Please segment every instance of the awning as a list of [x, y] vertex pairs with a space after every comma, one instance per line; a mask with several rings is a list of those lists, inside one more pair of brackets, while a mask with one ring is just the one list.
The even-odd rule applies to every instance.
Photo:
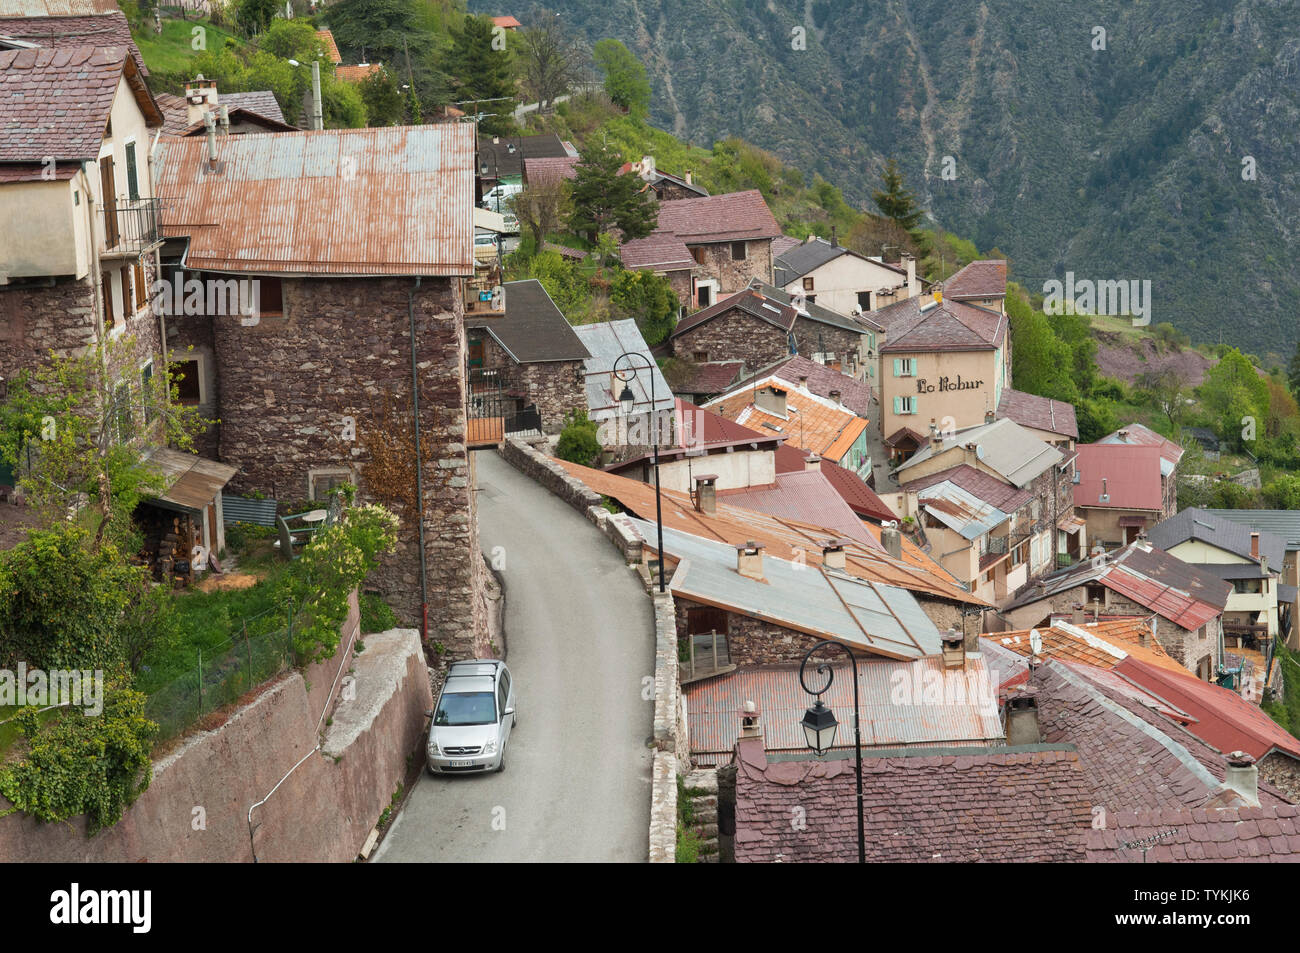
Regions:
[[918, 448], [927, 440], [923, 435], [907, 427], [903, 427], [884, 439], [884, 442], [887, 446], [894, 447], [898, 446], [903, 440], [910, 439]]
[[1074, 516], [1076, 517], [1066, 517], [1058, 522], [1057, 528], [1068, 535], [1074, 535], [1087, 524], [1085, 518]]
[[145, 455], [146, 461], [161, 470], [166, 484], [166, 491], [151, 499], [160, 504], [192, 513], [200, 513], [214, 500], [237, 471], [235, 467], [202, 458], [198, 456], [166, 448], [154, 448]]

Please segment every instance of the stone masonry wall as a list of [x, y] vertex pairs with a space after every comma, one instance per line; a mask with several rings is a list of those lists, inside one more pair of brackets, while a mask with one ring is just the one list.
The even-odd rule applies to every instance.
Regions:
[[824, 347], [825, 351], [834, 354], [835, 360], [843, 365], [843, 369], [847, 374], [848, 364], [848, 355], [858, 355], [862, 342], [862, 334], [803, 318], [798, 318], [795, 323], [794, 332], [798, 354], [810, 359]]
[[[730, 660], [735, 665], [764, 665], [799, 661], [820, 638], [733, 612], [728, 612], [727, 642]], [[676, 616], [679, 638], [687, 638], [687, 611], [702, 605], [676, 596]]]
[[481, 341], [483, 349], [483, 368], [501, 368], [505, 381], [504, 390], [510, 394], [518, 394], [524, 398], [524, 404], [535, 403], [542, 420], [542, 432], [550, 434], [559, 433], [563, 428], [564, 419], [570, 410], [586, 408], [585, 380], [582, 361], [550, 361], [522, 364], [516, 364], [498, 343], [484, 330], [470, 327], [467, 331], [467, 337]]
[[789, 356], [788, 335], [778, 327], [736, 309], [732, 309], [680, 334], [672, 339], [673, 353], [684, 360], [694, 360], [694, 353], [705, 352], [709, 361], [744, 361], [747, 367], [763, 367]]
[[[260, 491], [283, 500], [308, 497], [310, 470], [347, 467], [358, 481], [362, 499], [378, 499], [401, 520], [397, 549], [370, 579], [407, 625], [420, 626], [420, 564], [414, 499], [415, 469], [409, 466], [412, 400], [408, 297], [414, 282], [407, 278], [375, 279], [315, 278], [283, 281], [284, 316], [263, 315], [256, 326], [245, 326], [238, 315], [211, 317], [219, 386], [220, 460], [240, 468], [228, 492]], [[472, 459], [465, 446], [466, 396], [464, 373], [466, 346], [461, 300], [449, 279], [430, 279], [414, 291], [424, 488], [429, 638], [444, 645], [454, 658], [488, 653], [481, 598], [486, 572], [479, 550]], [[394, 489], [372, 485], [367, 467], [377, 459], [373, 448], [388, 443], [398, 466], [385, 470]], [[355, 437], [347, 431], [347, 417], [355, 419]]]
[[687, 246], [694, 250], [703, 249], [703, 260], [700, 264], [700, 269], [705, 275], [715, 277], [720, 283], [720, 295], [741, 291], [754, 277], [769, 283], [773, 280], [773, 259], [770, 239], [746, 241], [746, 257], [742, 260], [733, 260], [731, 253], [732, 242], [722, 242]]

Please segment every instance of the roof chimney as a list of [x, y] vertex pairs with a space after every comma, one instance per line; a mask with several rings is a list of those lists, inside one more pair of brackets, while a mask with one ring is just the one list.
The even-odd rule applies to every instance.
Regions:
[[1258, 767], [1254, 758], [1243, 751], [1236, 750], [1226, 756], [1227, 764], [1224, 781], [1225, 785], [1239, 794], [1252, 806], [1259, 806], [1258, 785]]
[[1251, 557], [1257, 560], [1259, 559], [1260, 551], [1259, 545], [1260, 535], [1258, 531], [1252, 531], [1250, 535], [1251, 545], [1250, 551]]
[[837, 404], [841, 404], [841, 391], [837, 389], [834, 389], [829, 392], [829, 396], [832, 401]]
[[943, 441], [937, 426], [936, 419], [932, 417], [929, 425], [930, 433], [930, 438], [932, 446], [936, 452], [942, 445]]
[[216, 124], [214, 115], [210, 112], [205, 112], [203, 118], [205, 128], [207, 144], [208, 172], [215, 172], [218, 165], [216, 135]]
[[985, 425], [994, 423], [996, 419], [995, 412], [991, 408], [986, 410], [984, 418]]
[[886, 551], [896, 559], [902, 559], [902, 539], [900, 530], [895, 525], [883, 525], [881, 532], [881, 542]]
[[1040, 728], [1036, 698], [1036, 687], [1026, 686], [1009, 698], [1006, 707], [1006, 732], [1008, 745], [1040, 744], [1043, 740]]
[[808, 375], [799, 375], [798, 379], [800, 388], [806, 388], [807, 383], [808, 379]]
[[227, 135], [230, 133], [230, 128], [229, 109], [227, 105], [223, 104], [217, 107], [218, 126], [220, 134]]
[[745, 700], [742, 705], [740, 733], [739, 738], [762, 738], [762, 730], [759, 709], [753, 700]]
[[963, 633], [951, 626], [941, 637], [942, 641], [942, 653], [943, 665], [944, 669], [965, 668], [965, 641]]
[[205, 80], [202, 74], [198, 74], [195, 79], [185, 84], [186, 114], [186, 123], [191, 126], [203, 121], [204, 114], [209, 111], [210, 107], [216, 107], [218, 103], [218, 94], [216, 82], [211, 80]]
[[744, 544], [737, 546], [737, 570], [740, 575], [759, 581], [766, 581], [763, 572], [762, 553], [763, 547], [751, 540]]
[[1126, 429], [1122, 429], [1117, 431], [1117, 436], [1122, 442], [1127, 442], [1129, 431]]
[[1082, 604], [1073, 604], [1071, 610], [1071, 620], [1072, 624], [1078, 626], [1084, 624], [1084, 608]]
[[967, 442], [964, 446], [965, 454], [965, 458], [968, 463], [973, 466], [978, 463], [979, 457], [978, 447], [976, 443], [972, 442]]
[[690, 170], [686, 170], [684, 174], [684, 181], [689, 185], [693, 185], [693, 172]]
[[916, 260], [914, 256], [904, 253], [902, 259], [906, 266], [907, 281], [906, 285], [909, 290], [909, 297], [918, 292], [919, 290], [916, 278]]
[[754, 400], [755, 406], [760, 410], [781, 417], [788, 417], [787, 400], [786, 390], [769, 385], [757, 391]]
[[805, 471], [820, 471], [821, 457], [814, 453], [804, 458], [804, 467]]
[[829, 569], [846, 570], [846, 559], [844, 548], [846, 540], [842, 539], [832, 539], [823, 544], [822, 548], [823, 566]]
[[716, 487], [717, 475], [711, 474], [700, 474], [695, 477], [695, 506], [696, 510], [707, 515], [714, 515], [716, 511]]
[[832, 247], [838, 247], [837, 232], [837, 226], [833, 224], [831, 226], [831, 241], [830, 243]]

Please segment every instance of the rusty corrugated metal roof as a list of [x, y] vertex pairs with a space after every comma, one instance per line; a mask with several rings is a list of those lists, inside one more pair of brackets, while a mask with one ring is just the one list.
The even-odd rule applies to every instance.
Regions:
[[156, 191], [164, 199], [163, 228], [167, 237], [189, 237], [188, 265], [195, 270], [262, 274], [403, 275], [469, 275], [473, 273], [474, 130], [471, 124], [449, 123], [422, 126], [313, 131], [217, 138], [218, 170], [208, 173], [206, 137], [162, 139]]
[[[996, 677], [990, 675], [981, 656], [970, 655], [963, 670], [945, 669], [941, 658], [931, 657], [908, 661], [886, 659], [859, 661], [859, 685], [863, 716], [863, 744], [865, 748], [985, 745], [1004, 739], [998, 708]], [[755, 701], [761, 717], [767, 751], [806, 751], [806, 743], [799, 722], [812, 700], [799, 683], [798, 666], [766, 666], [738, 671], [684, 686], [692, 758], [702, 765], [729, 761], [738, 736], [744, 702]], [[849, 665], [833, 665], [834, 677], [824, 699], [841, 724], [834, 749], [853, 747], [852, 677]]]

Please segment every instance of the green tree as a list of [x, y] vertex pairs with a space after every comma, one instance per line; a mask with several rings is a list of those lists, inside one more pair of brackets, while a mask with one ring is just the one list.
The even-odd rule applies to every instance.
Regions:
[[492, 20], [482, 16], [466, 16], [460, 30], [453, 32], [453, 45], [444, 62], [444, 70], [450, 78], [458, 101], [468, 101], [466, 112], [479, 111], [490, 114], [479, 122], [481, 132], [488, 135], [507, 135], [514, 129], [513, 116], [515, 102], [514, 68], [509, 50], [494, 37]]
[[644, 117], [648, 112], [651, 94], [651, 87], [645, 67], [627, 48], [620, 40], [607, 38], [597, 42], [593, 49], [593, 58], [596, 64], [605, 74], [604, 89], [614, 103], [637, 118]]
[[448, 80], [439, 63], [450, 43], [448, 34], [461, 14], [451, 6], [427, 0], [337, 0], [328, 7], [328, 23], [343, 54], [352, 62], [382, 62], [391, 72], [397, 85], [407, 84], [409, 122], [417, 124], [423, 120], [418, 110], [444, 105], [450, 98]]
[[1282, 474], [1263, 487], [1262, 493], [1263, 499], [1268, 508], [1300, 510], [1300, 476], [1293, 474]]
[[401, 92], [386, 71], [381, 70], [366, 78], [357, 87], [365, 104], [368, 124], [373, 127], [397, 125], [403, 122], [406, 112], [406, 105]]
[[361, 91], [357, 85], [328, 78], [322, 77], [322, 107], [323, 123], [325, 128], [361, 128], [367, 126], [368, 110]]
[[680, 302], [668, 279], [648, 271], [636, 271], [620, 270], [613, 280], [611, 290], [611, 303], [615, 318], [634, 318], [648, 345], [654, 346], [666, 339], [672, 330]]
[[578, 233], [583, 234], [594, 244], [599, 235], [618, 227], [624, 240], [646, 237], [657, 225], [658, 203], [638, 176], [618, 173], [623, 163], [620, 154], [603, 141], [593, 139], [581, 150], [571, 194], [573, 207], [569, 228]]
[[1138, 375], [1135, 380], [1136, 389], [1143, 394], [1151, 405], [1165, 415], [1173, 432], [1177, 432], [1186, 411], [1188, 390], [1182, 377], [1170, 367], [1159, 371], [1146, 371]]
[[1013, 362], [1013, 385], [1019, 391], [1076, 404], [1080, 395], [1072, 375], [1061, 373], [1061, 368], [1069, 366], [1073, 359], [1072, 351], [1066, 343], [1058, 338], [1047, 317], [1042, 312], [1034, 310], [1013, 285], [1007, 296], [1006, 304], [1011, 330]]
[[576, 410], [569, 413], [556, 447], [556, 454], [560, 459], [586, 466], [592, 464], [601, 451], [601, 446], [598, 436], [598, 425], [589, 419], [585, 410]]
[[1219, 363], [1208, 370], [1199, 391], [1202, 404], [1210, 415], [1220, 436], [1242, 446], [1249, 443], [1254, 445], [1252, 452], [1258, 452], [1259, 443], [1265, 436], [1264, 430], [1270, 402], [1267, 382], [1257, 373], [1249, 358], [1236, 348], [1228, 348]]
[[278, 0], [238, 0], [235, 15], [236, 22], [240, 30], [247, 36], [254, 36], [266, 30], [271, 23], [279, 9]]
[[1287, 375], [1288, 385], [1293, 395], [1300, 401], [1300, 343], [1297, 343], [1296, 348], [1287, 366]]
[[882, 174], [883, 189], [873, 191], [873, 199], [881, 214], [897, 223], [910, 233], [914, 233], [918, 229], [924, 212], [917, 206], [913, 193], [905, 188], [903, 176], [898, 167], [896, 160], [891, 158], [887, 162]]

